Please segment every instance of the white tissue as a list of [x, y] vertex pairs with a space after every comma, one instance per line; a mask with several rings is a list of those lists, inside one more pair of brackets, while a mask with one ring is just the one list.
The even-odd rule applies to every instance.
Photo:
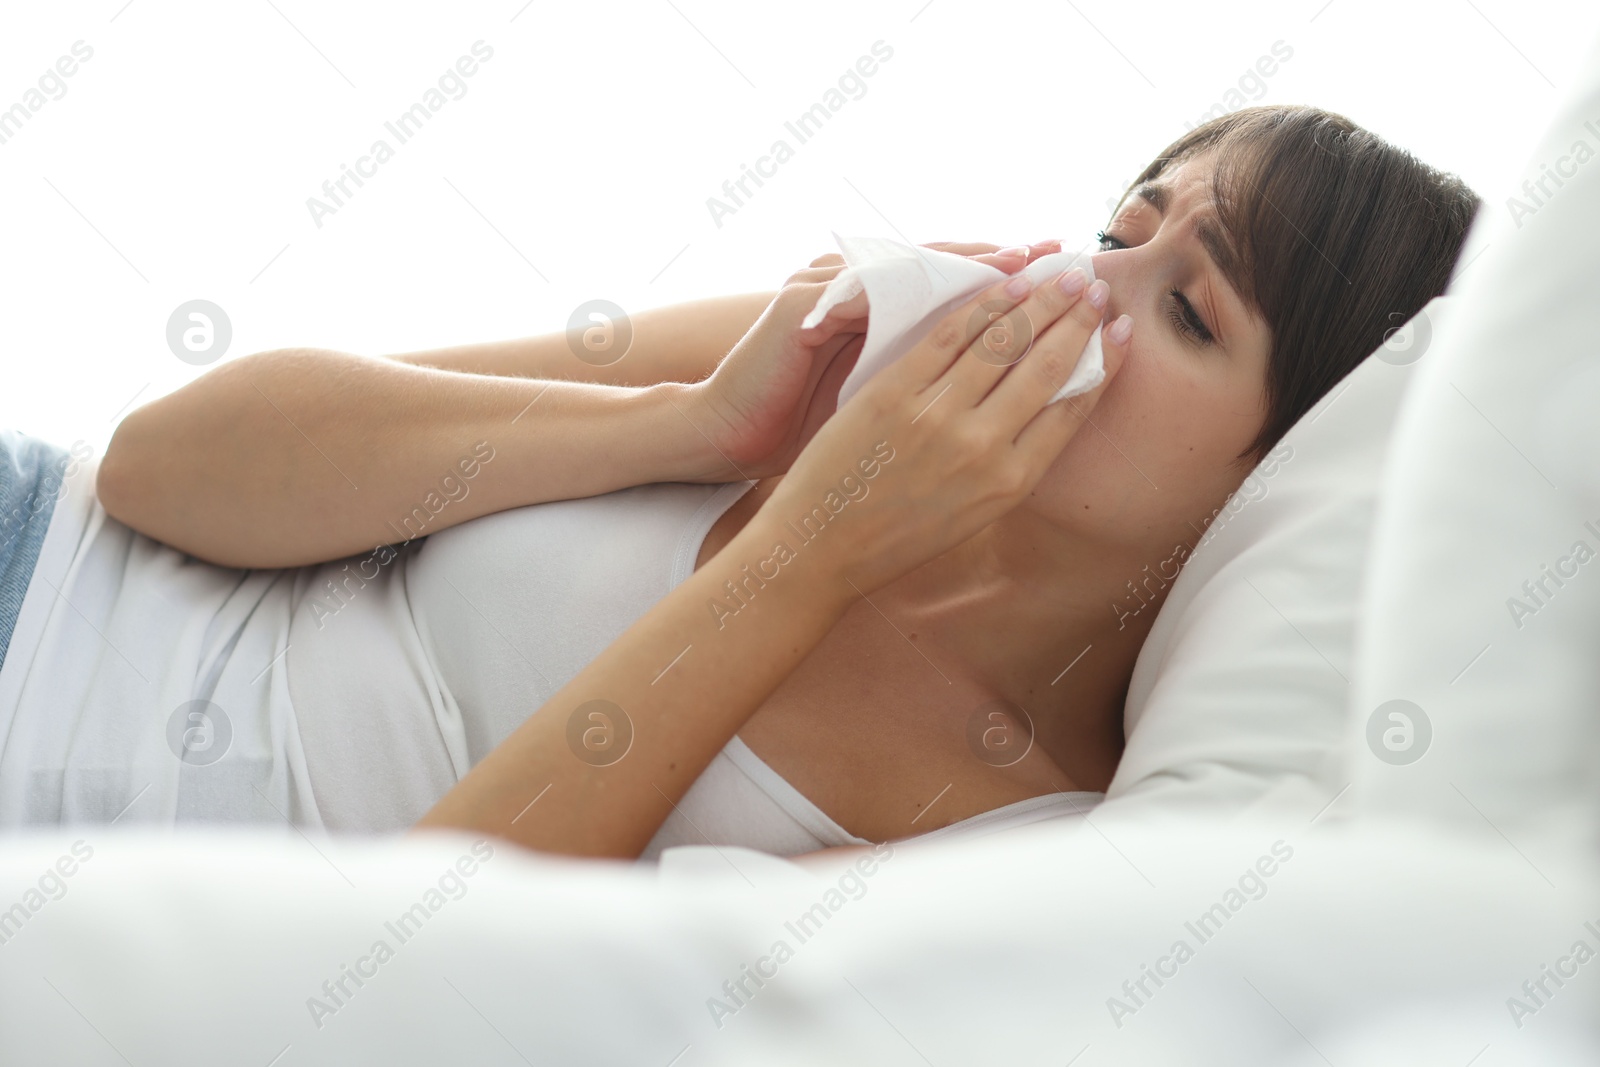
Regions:
[[[830, 283], [802, 324], [807, 327], [820, 323], [830, 309], [866, 290], [869, 307], [867, 335], [855, 366], [840, 388], [838, 403], [841, 407], [870, 377], [906, 353], [945, 314], [971, 299], [975, 294], [1007, 277], [1006, 272], [965, 256], [879, 238], [846, 238], [833, 234], [847, 265]], [[1100, 328], [1095, 329], [1066, 383], [1052, 397], [1052, 402], [1084, 393], [1099, 385], [1105, 378]], [[1022, 271], [1039, 284], [1072, 267], [1080, 267], [1094, 280], [1090, 255], [1064, 251], [1042, 256]]]

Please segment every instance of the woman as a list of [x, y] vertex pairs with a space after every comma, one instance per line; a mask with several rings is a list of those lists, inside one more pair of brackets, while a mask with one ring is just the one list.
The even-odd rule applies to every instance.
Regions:
[[[102, 640], [162, 645], [123, 656], [131, 667], [171, 653], [161, 635], [179, 633], [181, 678], [142, 702], [155, 714], [99, 729], [96, 802], [71, 788], [80, 742], [35, 725], [25, 756], [0, 755], [0, 816], [107, 817], [126, 796], [129, 817], [271, 817], [347, 828], [460, 827], [571, 855], [635, 857], [674, 843], [740, 843], [786, 853], [1081, 810], [1107, 786], [1121, 751], [1125, 685], [1155, 612], [1119, 612], [1129, 579], [1186, 544], [1298, 417], [1445, 284], [1478, 201], [1468, 189], [1338, 117], [1310, 108], [1256, 108], [1213, 121], [1179, 140], [1143, 171], [1104, 233], [1092, 286], [1074, 273], [1024, 292], [997, 286], [975, 298], [832, 414], [837, 389], [859, 348], [861, 322], [839, 317], [807, 332], [797, 324], [840, 265], [830, 257], [796, 276], [747, 331], [757, 301], [726, 301], [637, 320], [640, 356], [594, 370], [599, 384], [552, 381], [551, 345], [487, 345], [379, 361], [289, 351], [237, 361], [128, 417], [99, 471], [100, 501], [122, 523], [222, 566], [157, 560], [146, 538], [118, 550], [210, 610], [208, 625], [115, 627], [117, 610], [100, 613]], [[151, 731], [221, 717], [232, 731], [225, 759], [150, 769]], [[1072, 403], [1044, 404], [1102, 321], [1108, 381]], [[1031, 324], [1031, 348], [993, 351], [978, 325], [989, 300]], [[4, 790], [5, 771], [32, 776], [32, 800]], [[80, 710], [104, 707], [111, 690], [74, 692]], [[162, 784], [156, 803], [133, 793], [144, 776]], [[302, 565], [400, 543], [339, 564]]]

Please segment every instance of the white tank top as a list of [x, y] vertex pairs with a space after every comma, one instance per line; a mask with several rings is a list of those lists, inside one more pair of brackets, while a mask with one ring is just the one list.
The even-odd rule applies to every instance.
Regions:
[[[404, 547], [301, 569], [248, 571], [206, 565], [108, 519], [92, 495], [92, 463], [56, 509], [0, 675], [0, 825], [67, 822], [278, 821], [342, 831], [393, 832], [412, 826], [470, 768], [688, 574], [710, 527], [753, 483], [712, 486], [664, 483], [505, 511], [441, 530]], [[865, 840], [852, 836], [763, 762], [736, 735], [703, 772], [644, 851], [647, 860], [674, 845], [743, 846], [786, 856]], [[1030, 798], [925, 834], [920, 839], [997, 829], [1089, 809], [1102, 794], [1076, 793]]]

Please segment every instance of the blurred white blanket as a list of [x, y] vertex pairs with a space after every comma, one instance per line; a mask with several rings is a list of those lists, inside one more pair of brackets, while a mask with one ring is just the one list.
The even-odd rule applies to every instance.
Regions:
[[9, 1064], [440, 1064], [940, 1064], [1213, 1065], [1217, 1067], [1454, 1064], [1592, 1067], [1600, 1059], [1591, 1024], [1600, 1011], [1592, 960], [1561, 988], [1544, 978], [1546, 965], [1571, 972], [1574, 941], [1600, 946], [1591, 930], [1600, 881], [1571, 851], [1545, 866], [1556, 886], [1541, 883], [1489, 829], [1460, 840], [1435, 833], [1353, 838], [1305, 815], [1275, 824], [1136, 826], [1054, 823], [932, 848], [908, 845], [823, 873], [739, 848], [703, 854], [708, 866], [668, 866], [660, 878], [627, 866], [533, 858], [507, 845], [452, 834], [374, 841], [257, 832], [202, 835], [117, 827], [13, 839], [0, 854], [0, 1061]]

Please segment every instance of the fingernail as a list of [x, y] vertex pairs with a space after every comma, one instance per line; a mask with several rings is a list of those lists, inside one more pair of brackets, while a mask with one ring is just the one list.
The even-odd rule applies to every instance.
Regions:
[[1018, 274], [1010, 279], [1002, 289], [1010, 297], [1019, 299], [1027, 295], [1032, 290], [1034, 282], [1025, 274]]
[[1016, 256], [1026, 257], [1029, 251], [1028, 246], [1015, 246], [999, 250], [994, 254], [998, 256], [1005, 256], [1009, 257]]
[[1104, 309], [1109, 295], [1109, 285], [1102, 279], [1097, 279], [1089, 288], [1086, 296], [1091, 305], [1097, 309]]
[[1087, 274], [1080, 268], [1074, 268], [1060, 276], [1057, 283], [1062, 293], [1068, 296], [1072, 296], [1082, 291], [1087, 281]]
[[1125, 314], [1120, 317], [1106, 329], [1106, 337], [1113, 343], [1119, 346], [1126, 344], [1131, 336], [1132, 322], [1131, 317]]

